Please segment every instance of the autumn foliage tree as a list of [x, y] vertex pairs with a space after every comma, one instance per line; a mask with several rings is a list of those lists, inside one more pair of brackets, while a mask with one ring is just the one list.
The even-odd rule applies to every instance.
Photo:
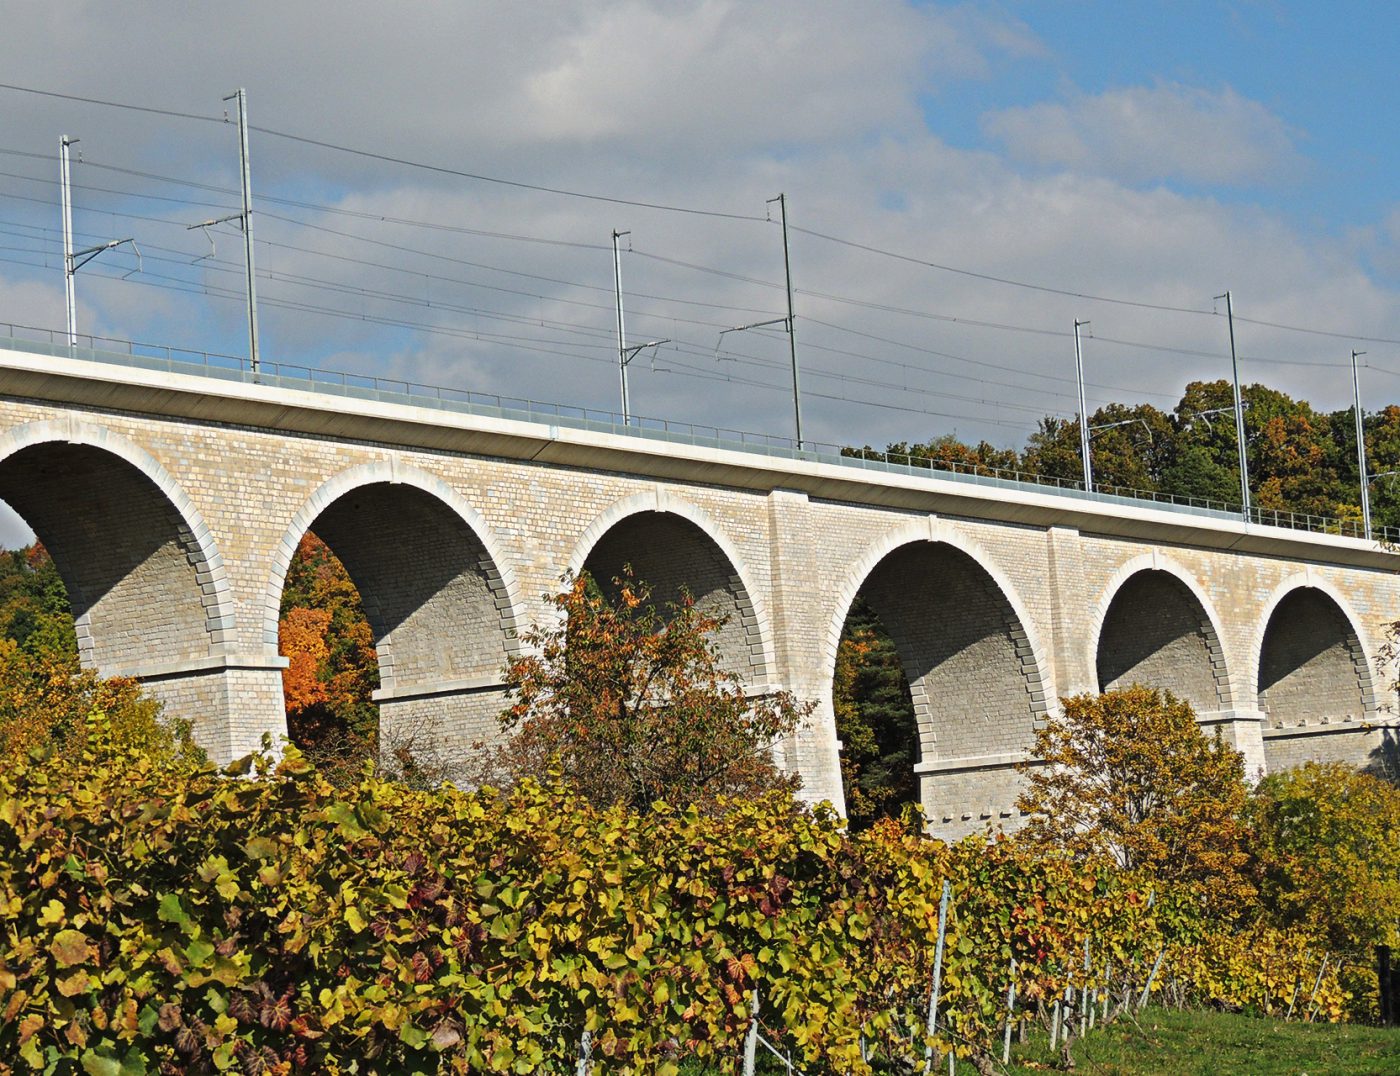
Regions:
[[1198, 726], [1192, 708], [1169, 693], [1136, 685], [1123, 690], [1063, 699], [1063, 714], [1050, 717], [1036, 733], [1034, 760], [1021, 766], [1026, 782], [1017, 806], [1029, 816], [1025, 836], [1088, 858], [1105, 854], [1127, 870], [1144, 870], [1164, 880], [1189, 886], [1205, 910], [1235, 916], [1253, 896], [1243, 814], [1248, 796], [1243, 757], [1216, 734], [1208, 737]]
[[350, 776], [357, 775], [361, 762], [377, 753], [378, 712], [371, 696], [378, 683], [378, 666], [371, 628], [363, 611], [360, 595], [341, 562], [321, 539], [309, 532], [301, 539], [284, 582], [278, 648], [290, 663], [282, 676], [289, 737], [320, 765]]
[[605, 596], [585, 574], [568, 582], [567, 588], [549, 600], [560, 616], [556, 624], [534, 627], [521, 636], [526, 651], [507, 668], [506, 681], [515, 701], [501, 716], [501, 729], [511, 737], [495, 760], [506, 778], [561, 776], [597, 806], [624, 805], [643, 810], [656, 800], [696, 804], [713, 811], [721, 797], [747, 797], [774, 789], [797, 790], [800, 778], [780, 772], [770, 751], [774, 742], [793, 732], [812, 709], [786, 692], [750, 697], [737, 675], [722, 668], [713, 636], [725, 620], [698, 607], [688, 596], [659, 609], [646, 583], [629, 577], [616, 580], [615, 596]]
[[194, 743], [188, 721], [166, 719], [159, 703], [143, 694], [139, 682], [129, 678], [104, 678], [81, 668], [68, 593], [52, 560], [40, 542], [20, 549], [0, 551], [0, 767], [11, 764], [37, 749], [65, 758], [76, 758], [85, 747], [93, 714], [102, 714], [104, 733], [117, 748], [137, 750], [150, 757], [196, 764], [204, 754]]
[[92, 715], [101, 715], [105, 735], [116, 748], [140, 751], [142, 755], [196, 766], [206, 757], [194, 741], [190, 721], [164, 717], [161, 704], [143, 693], [139, 681], [124, 677], [104, 678], [59, 656], [31, 656], [10, 639], [0, 639], [0, 767], [38, 749], [71, 759], [82, 752], [90, 733]]
[[1250, 804], [1250, 816], [1260, 863], [1262, 903], [1282, 926], [1303, 926], [1318, 935], [1332, 952], [1351, 954], [1367, 962], [1371, 945], [1400, 945], [1400, 790], [1385, 780], [1340, 763], [1308, 763], [1300, 767], [1265, 777]]

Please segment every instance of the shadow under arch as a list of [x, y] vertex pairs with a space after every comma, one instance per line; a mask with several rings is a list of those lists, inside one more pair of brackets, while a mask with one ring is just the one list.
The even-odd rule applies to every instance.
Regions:
[[0, 495], [26, 522], [50, 553], [70, 595], [82, 663], [105, 675], [156, 676], [175, 667], [226, 654], [233, 642], [234, 607], [223, 560], [198, 509], [163, 465], [144, 448], [109, 429], [71, 417], [67, 420], [34, 422], [9, 430], [0, 440]]
[[1377, 712], [1375, 676], [1354, 619], [1342, 596], [1308, 572], [1281, 583], [1266, 606], [1257, 639], [1255, 674], [1259, 708], [1265, 715], [1265, 757], [1270, 771], [1310, 761], [1341, 760], [1363, 765], [1367, 759], [1356, 757], [1355, 737], [1330, 733], [1352, 731]]
[[683, 587], [699, 606], [728, 619], [715, 636], [723, 667], [738, 674], [749, 686], [766, 686], [776, 667], [768, 616], [740, 554], [718, 524], [704, 512], [680, 498], [658, 491], [619, 501], [599, 516], [582, 534], [567, 568], [572, 575], [587, 570], [606, 593], [628, 565], [636, 577], [652, 586], [654, 599], [663, 604], [677, 600]]
[[1027, 613], [1008, 582], [982, 550], [946, 526], [929, 519], [889, 533], [873, 544], [853, 569], [840, 593], [828, 641], [828, 674], [833, 673], [841, 628], [858, 594], [870, 604], [892, 637], [913, 696], [917, 728], [921, 796], [930, 830], [953, 838], [1011, 818], [1018, 784], [1014, 768], [1032, 746], [1037, 724], [1049, 711], [1054, 695]]
[[1169, 559], [1152, 552], [1123, 565], [1106, 588], [1095, 615], [1090, 654], [1101, 692], [1136, 684], [1165, 689], [1190, 704], [1200, 714], [1232, 709], [1234, 701], [1225, 654], [1217, 626], [1218, 621], [1208, 599], [1185, 569]]
[[462, 760], [472, 744], [493, 737], [502, 703], [501, 670], [518, 649], [519, 602], [514, 572], [480, 514], [446, 483], [428, 472], [389, 461], [355, 467], [328, 479], [294, 515], [276, 551], [267, 586], [263, 616], [263, 643], [276, 648], [282, 591], [300, 537], [312, 530], [340, 560], [359, 592], [379, 658], [380, 755], [411, 744], [420, 759], [429, 752], [448, 768]]

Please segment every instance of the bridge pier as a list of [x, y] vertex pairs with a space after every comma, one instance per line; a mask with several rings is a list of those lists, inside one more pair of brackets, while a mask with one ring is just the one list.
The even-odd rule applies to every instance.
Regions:
[[289, 662], [283, 656], [246, 656], [220, 656], [135, 669], [99, 668], [100, 674], [107, 676], [129, 676], [140, 681], [146, 693], [164, 705], [166, 714], [190, 720], [195, 740], [216, 764], [223, 765], [261, 748], [264, 735], [272, 736], [274, 750], [286, 733], [282, 672]]
[[1260, 710], [1231, 709], [1199, 712], [1197, 716], [1197, 723], [1209, 733], [1219, 728], [1223, 741], [1243, 755], [1246, 779], [1252, 784], [1268, 772], [1265, 743], [1263, 732], [1266, 715]]
[[506, 689], [497, 675], [376, 690], [371, 697], [379, 705], [379, 751], [381, 760], [393, 771], [401, 771], [408, 765], [416, 766], [435, 777], [470, 786], [477, 774], [482, 753], [499, 741], [499, 716], [506, 705]]
[[990, 755], [921, 761], [915, 765], [915, 773], [920, 777], [920, 793], [927, 824], [932, 833], [949, 839], [984, 830], [988, 825], [1015, 828], [1019, 813], [1014, 806], [1021, 786], [1015, 767], [1028, 757], [1024, 751]]
[[840, 764], [841, 743], [837, 734], [829, 672], [822, 665], [831, 630], [839, 639], [840, 627], [823, 623], [830, 619], [820, 570], [822, 537], [807, 493], [776, 488], [767, 495], [767, 529], [770, 576], [769, 612], [776, 665], [771, 678], [801, 700], [817, 703], [807, 721], [778, 752], [780, 765], [803, 776], [802, 797], [809, 802], [829, 801], [844, 816], [845, 801]]

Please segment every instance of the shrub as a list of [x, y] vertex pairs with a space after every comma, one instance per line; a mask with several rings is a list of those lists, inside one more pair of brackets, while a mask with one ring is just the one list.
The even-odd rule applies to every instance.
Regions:
[[[852, 838], [832, 814], [802, 812], [781, 792], [726, 804], [720, 813], [653, 803], [644, 810], [595, 806], [574, 792], [525, 780], [508, 792], [411, 789], [369, 776], [344, 790], [331, 786], [291, 747], [277, 764], [262, 758], [257, 781], [118, 746], [102, 722], [93, 717], [74, 757], [28, 755], [0, 774], [0, 1070], [106, 1071], [525, 1072], [572, 1069], [586, 1029], [603, 1071], [673, 1073], [684, 1056], [733, 1071], [758, 991], [763, 1025], [812, 1071], [871, 1073], [861, 1042], [904, 1064], [920, 1065], [941, 885], [953, 887], [943, 978], [941, 1049], [984, 1053], [996, 1037], [1013, 956], [1021, 998], [1047, 999], [1133, 973], [1138, 984], [1163, 944], [1162, 900], [1150, 901], [1148, 883], [1101, 861], [1075, 862], [1012, 839], [947, 846], [885, 821]], [[1204, 999], [1240, 997], [1238, 952], [1204, 944], [1186, 960], [1172, 956], [1162, 974], [1189, 974]]]

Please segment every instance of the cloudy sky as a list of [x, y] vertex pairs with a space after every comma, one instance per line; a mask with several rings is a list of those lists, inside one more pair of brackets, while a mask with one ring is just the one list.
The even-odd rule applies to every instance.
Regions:
[[493, 3], [25, 3], [2, 0], [0, 21], [0, 322], [59, 329], [64, 322], [56, 156], [60, 134], [80, 138], [73, 213], [80, 247], [132, 235], [144, 256], [107, 252], [78, 273], [80, 331], [236, 355], [244, 354], [242, 241], [232, 226], [190, 231], [187, 226], [237, 209], [237, 140], [220, 98], [241, 85], [249, 96], [263, 359], [610, 409], [618, 406], [611, 232], [627, 230], [622, 263], [629, 340], [669, 339], [631, 366], [634, 413], [788, 435], [793, 427], [787, 341], [780, 330], [720, 331], [784, 314], [782, 238], [772, 197], [787, 194], [806, 435], [817, 442], [881, 444], [951, 433], [1019, 447], [1043, 414], [1074, 414], [1072, 321], [1092, 321], [1085, 351], [1090, 407], [1115, 399], [1171, 406], [1188, 380], [1229, 375], [1228, 338], [1218, 293], [1233, 290], [1243, 374], [1330, 408], [1349, 402], [1348, 352], [1365, 349], [1367, 406], [1400, 398], [1400, 219], [1395, 122], [1400, 20], [1383, 5], [1288, 3], [935, 3], [737, 0]]

